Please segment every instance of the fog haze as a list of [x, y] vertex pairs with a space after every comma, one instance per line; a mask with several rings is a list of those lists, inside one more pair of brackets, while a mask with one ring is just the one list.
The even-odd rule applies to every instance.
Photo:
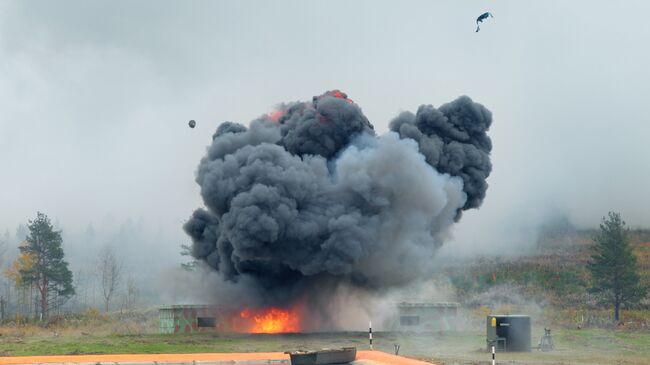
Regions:
[[[179, 245], [190, 241], [181, 228], [193, 210], [202, 205], [194, 174], [216, 127], [226, 119], [246, 124], [281, 101], [293, 101], [334, 89], [342, 89], [361, 107], [380, 135], [388, 131], [388, 122], [402, 110], [412, 110], [421, 104], [441, 104], [466, 94], [492, 111], [493, 170], [483, 207], [467, 213], [455, 228], [454, 239], [443, 246], [443, 254], [492, 251], [492, 247], [524, 247], [539, 221], [550, 214], [565, 214], [578, 226], [595, 226], [608, 211], [616, 210], [634, 227], [647, 227], [650, 196], [646, 189], [650, 180], [650, 121], [646, 104], [650, 89], [650, 52], [647, 47], [650, 36], [645, 17], [650, 5], [642, 1], [553, 1], [537, 2], [507, 1], [319, 2], [285, 1], [191, 2], [63, 1], [59, 2], [5, 1], [0, 4], [0, 232], [12, 232], [42, 210], [64, 231], [65, 246], [73, 267], [108, 243], [122, 247], [132, 269], [153, 276], [161, 269], [179, 265]], [[475, 18], [486, 10], [495, 14], [475, 33]], [[197, 120], [196, 129], [186, 126], [190, 119]]]

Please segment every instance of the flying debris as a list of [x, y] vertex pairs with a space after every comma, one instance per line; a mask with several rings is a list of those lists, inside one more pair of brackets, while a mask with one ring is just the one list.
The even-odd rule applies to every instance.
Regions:
[[493, 16], [490, 12], [486, 12], [482, 14], [476, 19], [477, 27], [476, 32], [478, 32], [480, 31], [480, 27], [479, 23], [481, 23], [486, 19], [489, 17], [493, 17]]
[[195, 120], [190, 120], [188, 124], [190, 128], [195, 128], [196, 124]]

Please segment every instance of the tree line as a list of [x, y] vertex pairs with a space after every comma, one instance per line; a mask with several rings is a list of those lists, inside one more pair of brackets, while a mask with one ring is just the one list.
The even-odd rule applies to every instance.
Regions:
[[[0, 269], [5, 267], [2, 273], [5, 279], [0, 291], [0, 320], [9, 320], [34, 319], [43, 321], [53, 314], [61, 314], [66, 303], [77, 294], [73, 273], [69, 268], [62, 245], [62, 232], [54, 228], [49, 218], [44, 213], [38, 212], [35, 219], [29, 221], [27, 227], [21, 226], [17, 229], [18, 247], [18, 254], [13, 261], [7, 260], [10, 255], [8, 244], [10, 238], [8, 231], [0, 241]], [[97, 288], [101, 298], [104, 310], [108, 312], [111, 303], [115, 298], [118, 288], [124, 281], [123, 265], [110, 246], [104, 246], [96, 256], [93, 276], [97, 279]], [[133, 308], [138, 293], [133, 280], [129, 277], [126, 281], [126, 292], [123, 298], [122, 307]]]
[[[44, 213], [38, 212], [35, 219], [29, 221], [27, 227], [19, 227], [18, 237], [24, 240], [18, 244], [19, 255], [7, 265], [5, 260], [8, 255], [8, 233], [0, 243], [0, 267], [7, 266], [2, 273], [5, 279], [5, 287], [0, 289], [0, 320], [5, 320], [14, 315], [18, 318], [22, 316], [43, 320], [52, 314], [58, 314], [69, 299], [78, 294], [74, 284], [73, 275], [66, 260], [63, 248], [61, 231], [54, 229], [49, 218]], [[591, 259], [587, 266], [591, 276], [589, 291], [598, 297], [601, 304], [613, 307], [613, 319], [619, 322], [621, 309], [634, 307], [647, 296], [649, 288], [641, 283], [637, 262], [630, 239], [630, 232], [619, 213], [611, 212], [602, 219], [598, 233], [593, 238]], [[104, 246], [97, 255], [94, 270], [98, 279], [98, 290], [102, 299], [104, 309], [107, 313], [119, 287], [124, 281], [123, 265], [110, 246]], [[137, 289], [132, 279], [127, 279], [126, 284], [127, 288], [122, 305], [128, 308], [134, 308]], [[185, 270], [195, 270], [198, 263], [193, 260], [180, 264]], [[191, 248], [183, 244], [181, 256], [190, 256]]]

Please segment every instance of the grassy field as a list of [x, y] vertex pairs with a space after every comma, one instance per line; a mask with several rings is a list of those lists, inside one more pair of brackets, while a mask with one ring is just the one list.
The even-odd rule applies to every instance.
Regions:
[[[459, 328], [472, 330], [425, 335], [410, 335], [394, 333], [375, 333], [375, 348], [392, 353], [396, 343], [401, 346], [400, 354], [443, 364], [489, 364], [491, 357], [485, 350], [485, 317], [491, 313], [528, 313], [534, 319], [533, 344], [537, 344], [545, 325], [551, 326], [557, 349], [552, 352], [510, 353], [498, 354], [500, 364], [650, 364], [650, 298], [637, 308], [624, 310], [618, 323], [612, 322], [612, 308], [598, 306], [587, 290], [590, 279], [586, 268], [593, 231], [572, 231], [558, 235], [549, 235], [538, 243], [537, 253], [529, 256], [509, 258], [481, 258], [474, 262], [451, 262], [441, 272], [443, 283], [450, 282], [464, 307], [459, 314]], [[305, 348], [317, 348], [354, 345], [361, 349], [367, 348], [367, 333], [256, 335], [222, 335], [207, 333], [192, 335], [158, 335], [158, 312], [154, 307], [144, 310], [126, 314], [103, 314], [95, 309], [49, 321], [41, 326], [27, 324], [17, 319], [0, 327], [0, 356], [78, 354], [226, 352], [284, 351]], [[633, 240], [643, 283], [650, 285], [650, 231], [634, 231]]]
[[[531, 364], [650, 364], [650, 332], [627, 332], [611, 330], [590, 329], [588, 330], [558, 330], [553, 334], [556, 350], [551, 352], [542, 352], [534, 350], [530, 353], [505, 353], [497, 355], [497, 359], [502, 363]], [[484, 333], [459, 333], [435, 338], [428, 349], [423, 344], [413, 345], [409, 342], [426, 340], [414, 338], [410, 341], [404, 337], [400, 339], [403, 343], [404, 354], [444, 364], [469, 364], [488, 363], [492, 356], [483, 351]], [[534, 334], [541, 334], [542, 329], [534, 331], [533, 345], [540, 339]]]
[[[231, 352], [280, 351], [353, 345], [361, 349], [367, 349], [367, 333], [290, 334], [278, 335], [221, 335], [206, 333], [191, 335], [169, 335], [147, 334], [123, 335], [99, 334], [73, 334], [36, 333], [29, 336], [17, 336], [4, 332], [0, 338], [0, 356], [72, 354], [155, 353]], [[650, 333], [596, 329], [578, 330], [559, 330], [553, 334], [557, 349], [553, 352], [505, 353], [498, 355], [499, 363], [520, 364], [650, 364]], [[375, 349], [393, 353], [395, 344], [400, 344], [400, 354], [442, 364], [473, 364], [488, 363], [492, 355], [483, 351], [485, 341], [483, 332], [454, 332], [445, 334], [413, 335], [375, 332]], [[541, 328], [533, 331], [533, 343], [537, 342]]]

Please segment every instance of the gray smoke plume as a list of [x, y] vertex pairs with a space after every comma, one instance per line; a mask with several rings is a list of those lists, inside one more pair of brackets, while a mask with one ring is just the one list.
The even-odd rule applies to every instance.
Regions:
[[437, 109], [432, 106], [421, 106], [416, 114], [403, 113], [390, 123], [391, 133], [378, 137], [358, 106], [337, 90], [315, 97], [312, 101], [283, 104], [274, 112], [254, 120], [249, 127], [230, 122], [221, 124], [214, 135], [212, 143], [199, 165], [196, 179], [206, 208], [196, 210], [184, 228], [193, 240], [192, 254], [220, 273], [225, 280], [254, 282], [256, 294], [266, 304], [282, 305], [293, 302], [317, 285], [321, 289], [342, 283], [371, 290], [380, 290], [409, 283], [430, 273], [432, 256], [448, 234], [449, 228], [464, 210], [478, 207], [485, 196], [491, 166], [489, 158], [492, 143], [486, 133], [491, 123], [491, 112], [464, 96]]

